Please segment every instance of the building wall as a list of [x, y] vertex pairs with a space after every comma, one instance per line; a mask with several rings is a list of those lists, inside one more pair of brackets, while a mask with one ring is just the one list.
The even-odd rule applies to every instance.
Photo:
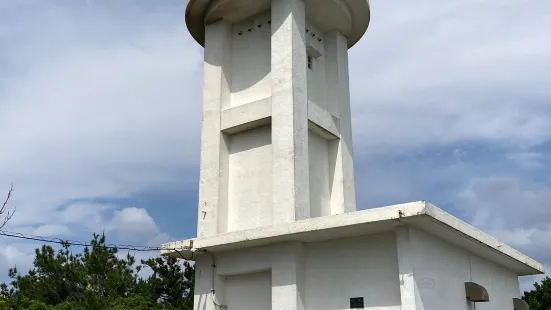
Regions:
[[[512, 298], [520, 296], [517, 275], [497, 265], [440, 240], [436, 237], [415, 229], [410, 229], [408, 237], [411, 243], [407, 255], [411, 261], [416, 292], [410, 295], [415, 297], [404, 303], [404, 280], [400, 270], [404, 253], [400, 249], [401, 243], [394, 232], [308, 243], [293, 242], [220, 253], [216, 255], [215, 285], [219, 302], [227, 305], [230, 310], [276, 309], [274, 305], [285, 304], [284, 309], [292, 309], [291, 300], [298, 300], [303, 310], [338, 310], [349, 309], [349, 302], [351, 297], [363, 297], [366, 310], [474, 310], [473, 305], [466, 300], [464, 283], [470, 281], [480, 284], [488, 290], [490, 302], [476, 304], [476, 310], [500, 310], [513, 309]], [[214, 310], [209, 294], [212, 281], [212, 261], [209, 255], [197, 256], [196, 283], [196, 305], [202, 310]]]
[[381, 234], [306, 244], [306, 270], [305, 274], [306, 284], [306, 310], [332, 310], [349, 309], [350, 297], [364, 297], [365, 309], [376, 310], [400, 310], [400, 291], [398, 278], [396, 245], [394, 233]]
[[228, 231], [244, 230], [272, 224], [272, 164], [271, 131], [270, 126], [263, 126], [230, 136], [229, 149], [228, 206]]
[[317, 217], [331, 214], [331, 191], [330, 187], [332, 182], [330, 181], [329, 156], [329, 142], [322, 137], [311, 131], [309, 131], [309, 139], [308, 143], [309, 151], [309, 167], [310, 171], [309, 175], [310, 189], [310, 217]]
[[493, 263], [487, 261], [452, 245], [446, 243], [434, 236], [416, 229], [410, 229], [410, 236], [412, 244], [414, 264], [414, 278], [419, 291], [421, 309], [473, 310], [472, 305], [466, 301], [464, 283], [471, 281], [484, 286], [488, 291], [490, 298], [490, 302], [476, 304], [476, 310], [498, 310], [513, 309], [512, 297], [520, 297], [518, 279], [517, 275]]
[[[287, 302], [297, 296], [284, 296], [278, 300], [274, 300], [274, 296], [282, 296], [281, 279], [297, 276], [297, 283], [283, 281], [286, 286], [298, 286], [298, 291], [305, 310], [335, 310], [348, 309], [350, 297], [364, 297], [365, 309], [376, 310], [401, 310], [397, 262], [396, 245], [394, 233], [380, 234], [329, 241], [300, 244], [281, 244], [221, 253], [216, 256], [216, 279], [220, 284], [216, 289], [220, 302], [228, 306], [228, 310], [249, 310], [272, 309], [273, 305]], [[212, 270], [210, 256], [199, 256], [197, 260], [196, 288], [204, 288], [196, 291], [196, 304], [201, 310], [210, 309], [208, 293], [212, 277], [208, 271]], [[299, 264], [292, 264], [301, 270], [286, 267], [285, 259], [295, 256]], [[271, 278], [272, 286], [271, 295], [267, 293], [266, 286]], [[271, 302], [272, 307], [267, 306]]]
[[272, 291], [271, 282], [271, 272], [260, 272], [258, 273], [254, 273], [239, 275], [227, 276], [225, 282], [226, 297], [225, 304], [228, 305], [227, 310], [240, 310], [253, 309], [257, 310], [266, 309], [271, 309], [271, 295]]
[[308, 31], [306, 34], [306, 43], [308, 54], [312, 59], [313, 63], [311, 68], [307, 71], [307, 84], [308, 100], [327, 110], [326, 89], [325, 85], [326, 77], [325, 63], [326, 59], [324, 40], [324, 33], [319, 30], [316, 26], [307, 21], [306, 28]]
[[476, 309], [481, 310], [513, 309], [512, 297], [521, 297], [519, 286], [518, 276], [510, 271], [490, 262], [475, 256], [471, 256], [472, 281], [485, 287], [488, 291], [490, 298], [490, 302], [477, 304]]
[[267, 12], [233, 25], [231, 73], [231, 106], [234, 107], [266, 98], [271, 97], [271, 30], [271, 26], [268, 22], [270, 19], [270, 12]]
[[[224, 68], [231, 82], [231, 107], [237, 106], [263, 99], [271, 96], [271, 19], [270, 12], [265, 12], [233, 25], [232, 30], [230, 64]], [[339, 115], [334, 102], [327, 102], [326, 93], [326, 61], [336, 61], [328, 59], [325, 53], [325, 42], [324, 33], [317, 28], [314, 24], [307, 22], [306, 44], [308, 53], [313, 58], [313, 67], [307, 71], [307, 84], [308, 100], [329, 111], [334, 115]]]
[[[341, 98], [348, 93], [347, 45], [344, 38], [333, 31], [324, 34], [314, 24], [302, 18], [304, 9], [298, 1], [292, 7], [274, 0], [274, 8], [237, 23], [221, 20], [206, 26], [200, 182], [198, 210], [198, 236], [203, 237], [301, 219], [355, 211], [354, 185], [351, 150], [347, 132], [349, 121], [339, 109], [350, 102]], [[332, 114], [333, 136], [323, 138], [309, 131], [308, 104]], [[230, 129], [221, 125], [228, 115], [238, 115], [250, 123]], [[271, 113], [254, 113], [259, 105], [242, 106], [259, 101], [272, 103]], [[305, 64], [306, 53], [313, 57], [313, 66], [310, 71]], [[264, 128], [249, 129], [255, 126], [272, 122]], [[228, 109], [243, 106], [229, 113]], [[272, 209], [273, 204], [277, 206], [277, 213]]]

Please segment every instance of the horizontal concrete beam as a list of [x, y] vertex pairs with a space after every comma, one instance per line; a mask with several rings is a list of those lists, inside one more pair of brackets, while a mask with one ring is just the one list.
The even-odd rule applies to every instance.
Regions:
[[335, 117], [328, 112], [324, 109], [320, 107], [315, 103], [309, 102], [308, 105], [308, 109], [309, 129], [315, 132], [326, 139], [329, 140], [340, 138], [339, 119]]
[[228, 134], [234, 134], [271, 123], [272, 108], [271, 105], [271, 97], [259, 100], [222, 111], [221, 116], [221, 131]]
[[165, 244], [161, 246], [161, 254], [180, 258], [178, 251], [187, 254], [203, 250], [218, 252], [255, 247], [290, 241], [312, 242], [378, 233], [395, 230], [398, 226], [409, 225], [438, 237], [443, 240], [487, 260], [495, 263], [515, 272], [520, 276], [546, 273], [543, 264], [538, 262], [440, 209], [425, 201], [415, 202], [340, 214], [303, 220], [276, 226], [264, 227], [205, 238], [200, 238]]
[[[221, 131], [228, 134], [234, 134], [261, 126], [266, 125], [271, 123], [272, 110], [272, 106], [271, 98], [267, 98], [228, 109], [221, 112]], [[328, 140], [336, 139], [340, 137], [339, 124], [339, 119], [335, 117], [325, 110], [314, 103], [308, 102], [308, 111], [309, 129]]]

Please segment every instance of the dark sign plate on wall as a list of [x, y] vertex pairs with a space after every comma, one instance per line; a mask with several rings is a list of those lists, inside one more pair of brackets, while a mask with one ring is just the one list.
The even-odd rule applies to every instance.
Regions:
[[355, 298], [350, 298], [350, 309], [364, 309], [364, 298], [362, 297], [353, 297]]

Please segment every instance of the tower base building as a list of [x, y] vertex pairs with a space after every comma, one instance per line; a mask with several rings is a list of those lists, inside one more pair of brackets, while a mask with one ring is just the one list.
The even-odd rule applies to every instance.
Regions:
[[219, 310], [218, 304], [229, 310], [293, 310], [297, 309], [316, 310], [368, 309], [373, 310], [513, 310], [529, 309], [521, 299], [518, 277], [544, 273], [543, 265], [426, 202], [422, 201], [305, 220], [276, 226], [259, 228], [204, 238], [200, 238], [165, 244], [163, 254], [178, 257], [194, 257], [196, 264], [195, 310]]
[[544, 273], [543, 265], [424, 201], [360, 211], [356, 211], [348, 66], [348, 51], [366, 32], [371, 17], [368, 0], [187, 0], [186, 23], [193, 38], [204, 47], [204, 79], [197, 238], [162, 245], [162, 255], [196, 260], [195, 310], [331, 310], [354, 309], [389, 310], [482, 310], [529, 309], [521, 299], [518, 277]]

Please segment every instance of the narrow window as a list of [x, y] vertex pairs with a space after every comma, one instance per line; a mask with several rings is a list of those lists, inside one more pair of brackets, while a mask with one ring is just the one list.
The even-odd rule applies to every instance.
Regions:
[[307, 63], [308, 69], [313, 70], [313, 57], [309, 55], [307, 57]]

